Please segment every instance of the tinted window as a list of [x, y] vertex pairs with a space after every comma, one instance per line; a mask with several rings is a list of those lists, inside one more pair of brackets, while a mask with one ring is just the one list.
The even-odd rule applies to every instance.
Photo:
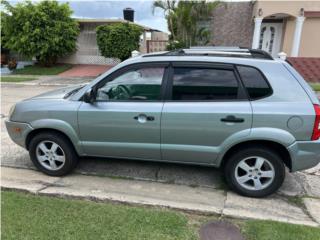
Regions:
[[232, 99], [236, 99], [238, 95], [238, 83], [233, 71], [229, 70], [218, 69], [204, 68], [196, 68], [178, 67], [174, 69], [173, 85], [173, 89], [172, 96], [173, 100], [211, 100]]
[[164, 67], [150, 67], [148, 68], [142, 68], [128, 71], [115, 78], [108, 82], [97, 91], [97, 100], [100, 101], [113, 100], [111, 101], [120, 100], [156, 100], [160, 99], [160, 93], [162, 80], [164, 72]]
[[257, 69], [251, 67], [241, 66], [237, 66], [238, 70], [240, 74], [242, 80], [246, 88], [251, 99], [255, 99], [262, 98], [271, 94], [272, 90], [271, 89], [262, 75]]

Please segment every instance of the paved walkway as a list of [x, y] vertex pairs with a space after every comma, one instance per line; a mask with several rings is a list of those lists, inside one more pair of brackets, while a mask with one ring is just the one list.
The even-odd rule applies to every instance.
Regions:
[[[1, 121], [1, 154], [2, 176], [1, 186], [8, 188], [25, 190], [41, 194], [63, 195], [102, 200], [113, 200], [122, 202], [165, 206], [175, 208], [205, 212], [244, 218], [267, 219], [310, 225], [315, 225], [320, 222], [320, 187], [320, 166], [310, 170], [293, 174], [287, 173], [284, 185], [278, 193], [264, 199], [254, 199], [241, 197], [229, 191], [222, 180], [220, 172], [213, 168], [160, 163], [156, 163], [107, 159], [99, 159], [85, 158], [81, 160], [73, 175], [61, 178], [52, 178], [35, 171], [26, 150], [11, 142], [4, 126], [4, 120], [8, 114], [10, 107], [16, 102], [40, 93], [57, 88], [59, 86], [34, 86], [18, 84], [1, 84], [2, 92], [1, 113], [3, 117]], [[303, 204], [297, 205], [289, 200], [293, 197], [301, 198]]]
[[109, 69], [113, 67], [112, 65], [75, 65], [74, 67], [64, 72], [59, 74], [60, 77], [95, 77], [105, 72]]

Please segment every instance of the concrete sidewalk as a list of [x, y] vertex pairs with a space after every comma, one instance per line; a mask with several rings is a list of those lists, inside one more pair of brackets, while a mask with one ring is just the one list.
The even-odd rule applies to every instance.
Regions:
[[[255, 199], [242, 197], [233, 193], [215, 189], [203, 187], [194, 187], [145, 181], [130, 180], [75, 174], [63, 177], [48, 177], [37, 171], [32, 170], [1, 167], [1, 188], [8, 189], [20, 190], [42, 195], [65, 197], [81, 198], [98, 201], [112, 201], [131, 204], [159, 206], [188, 211], [193, 211], [206, 214], [214, 214], [232, 217], [241, 218], [264, 219], [319, 227], [320, 222], [319, 213], [316, 208], [311, 215], [305, 210], [289, 203], [280, 196], [274, 196], [263, 199]], [[312, 207], [317, 207], [320, 201], [313, 198], [310, 202], [308, 198], [308, 204]]]

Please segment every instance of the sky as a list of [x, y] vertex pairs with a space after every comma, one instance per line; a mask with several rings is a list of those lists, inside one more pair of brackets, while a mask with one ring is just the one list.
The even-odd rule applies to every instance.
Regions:
[[[157, 9], [153, 15], [152, 10], [152, 6], [153, 0], [111, 0], [113, 1], [105, 0], [67, 0], [57, 0], [63, 2], [69, 2], [70, 6], [74, 12], [72, 17], [81, 18], [111, 18], [115, 19], [119, 18], [123, 18], [123, 8], [129, 7], [135, 10], [134, 20], [139, 24], [145, 25], [150, 27], [156, 29], [163, 31], [168, 32], [167, 24], [163, 10]], [[21, 1], [11, 0], [10, 3], [22, 2]]]

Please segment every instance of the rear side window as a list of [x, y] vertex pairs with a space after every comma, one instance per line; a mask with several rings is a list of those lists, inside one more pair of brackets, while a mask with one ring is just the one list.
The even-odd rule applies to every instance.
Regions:
[[242, 66], [237, 66], [241, 78], [243, 82], [251, 100], [259, 99], [265, 97], [266, 97], [272, 94], [272, 90], [260, 72], [256, 69], [252, 67]]
[[233, 71], [231, 70], [204, 68], [182, 67], [175, 67], [174, 71], [172, 93], [172, 99], [175, 100], [190, 100], [190, 101], [194, 100], [198, 101], [205, 100], [218, 100], [233, 99], [237, 99], [238, 95], [238, 82]]

